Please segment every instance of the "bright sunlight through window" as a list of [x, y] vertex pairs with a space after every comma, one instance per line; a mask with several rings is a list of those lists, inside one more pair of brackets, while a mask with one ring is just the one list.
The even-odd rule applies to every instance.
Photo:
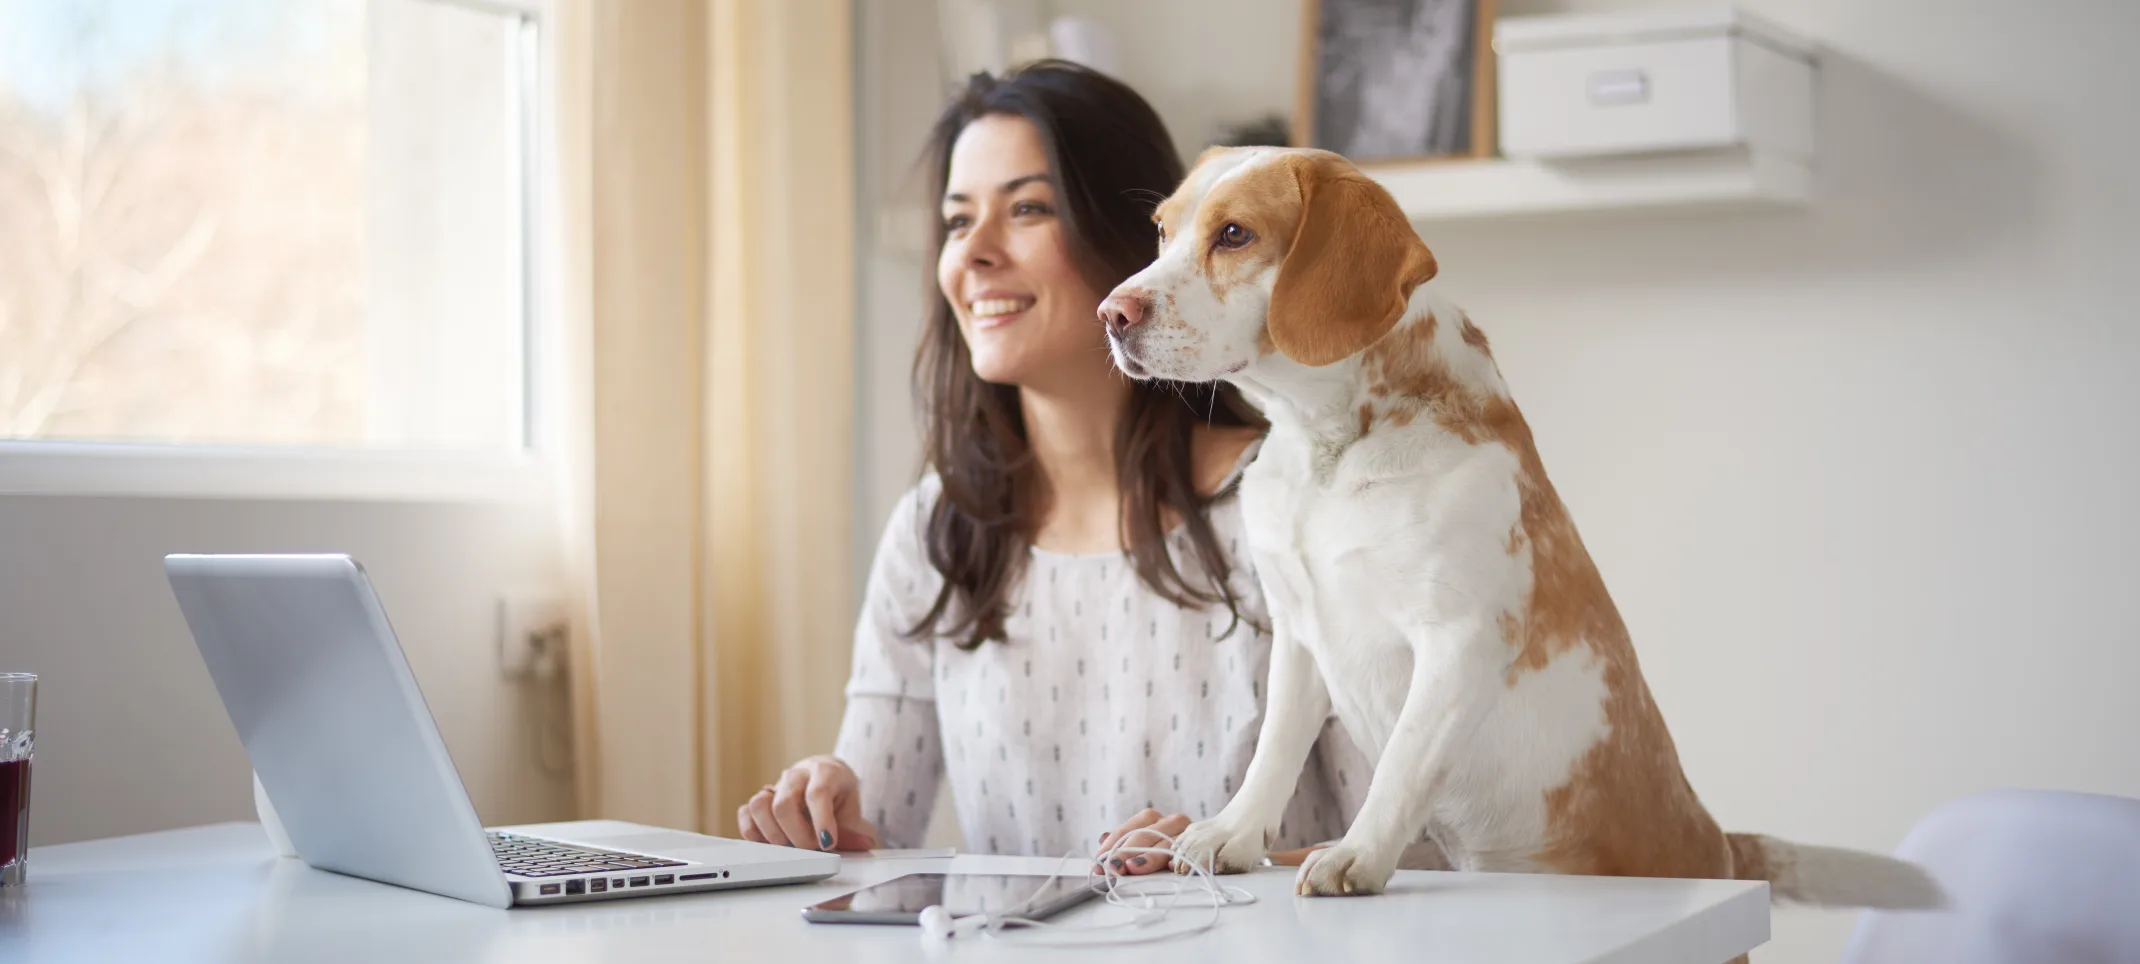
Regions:
[[0, 439], [494, 451], [522, 448], [527, 436], [529, 149], [535, 74], [534, 24], [519, 14], [425, 0], [6, 0], [0, 3]]

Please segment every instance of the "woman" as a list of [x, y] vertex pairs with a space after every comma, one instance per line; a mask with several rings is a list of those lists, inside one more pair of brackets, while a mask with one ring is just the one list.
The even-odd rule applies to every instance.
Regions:
[[[1095, 311], [1108, 290], [1150, 261], [1158, 242], [1150, 211], [1182, 178], [1181, 161], [1155, 112], [1126, 85], [1070, 63], [1042, 62], [997, 78], [978, 74], [941, 116], [932, 136], [933, 173], [942, 208], [934, 301], [916, 367], [931, 473], [898, 504], [877, 552], [857, 632], [848, 706], [835, 753], [798, 762], [738, 810], [746, 839], [833, 850], [919, 844], [943, 773], [948, 775], [967, 851], [1063, 856], [1146, 829], [1172, 834], [1221, 808], [1238, 785], [1255, 746], [1269, 645], [1231, 485], [1260, 434], [1260, 423], [1226, 387], [1133, 382], [1113, 370]], [[1369, 765], [1332, 723], [1305, 772], [1277, 845], [1292, 848], [1339, 837], [1368, 785]], [[1167, 865], [1160, 857], [1132, 859], [1121, 871], [1146, 874]]]

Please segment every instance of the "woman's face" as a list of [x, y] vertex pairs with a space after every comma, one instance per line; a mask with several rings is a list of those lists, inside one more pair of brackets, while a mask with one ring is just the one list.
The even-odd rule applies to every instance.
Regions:
[[941, 212], [948, 232], [936, 272], [942, 294], [952, 306], [978, 377], [990, 382], [1020, 384], [1109, 366], [1104, 330], [1095, 318], [1102, 294], [1079, 272], [1059, 215], [1061, 196], [1036, 129], [1022, 117], [989, 114], [967, 125], [954, 144]]

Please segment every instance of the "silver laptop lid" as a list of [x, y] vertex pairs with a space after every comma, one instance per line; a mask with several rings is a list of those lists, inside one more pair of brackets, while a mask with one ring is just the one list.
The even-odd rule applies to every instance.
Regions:
[[511, 891], [380, 604], [358, 563], [344, 555], [179, 555], [165, 557], [167, 577], [230, 718], [299, 855], [311, 866], [499, 907], [511, 906]]

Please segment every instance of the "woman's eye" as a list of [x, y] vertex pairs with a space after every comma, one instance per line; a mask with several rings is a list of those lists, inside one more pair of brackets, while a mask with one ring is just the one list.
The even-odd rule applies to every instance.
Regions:
[[1021, 202], [1014, 207], [1013, 213], [1019, 216], [1036, 215], [1045, 215], [1051, 213], [1050, 209], [1045, 205], [1037, 202]]
[[1254, 234], [1237, 224], [1229, 223], [1220, 229], [1217, 236], [1217, 243], [1219, 247], [1233, 249], [1244, 247], [1253, 240]]
[[944, 219], [943, 223], [944, 229], [948, 232], [956, 232], [970, 225], [972, 219], [965, 215], [952, 215]]

